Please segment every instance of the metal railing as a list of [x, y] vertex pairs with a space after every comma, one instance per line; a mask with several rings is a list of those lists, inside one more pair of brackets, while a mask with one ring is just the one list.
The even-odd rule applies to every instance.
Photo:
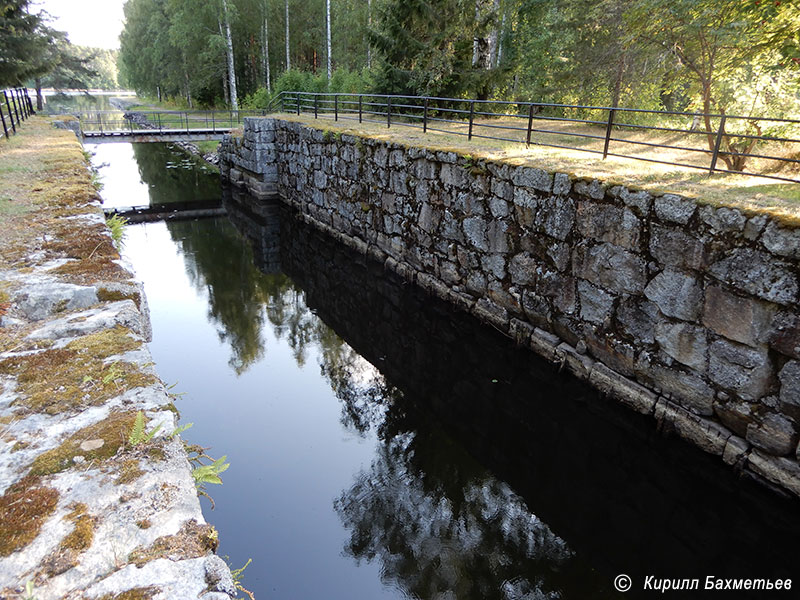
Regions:
[[[465, 137], [542, 146], [599, 154], [604, 159], [609, 156], [632, 159], [665, 165], [704, 170], [710, 173], [733, 173], [800, 183], [800, 119], [784, 119], [596, 106], [395, 95], [294, 92], [286, 91], [276, 96], [267, 110], [331, 117], [335, 120], [352, 120], [415, 128]], [[756, 162], [760, 172], [744, 171], [744, 164]], [[770, 129], [773, 133], [763, 134], [764, 129]], [[766, 154], [755, 151], [764, 147]]]
[[10, 88], [2, 91], [3, 96], [0, 100], [0, 121], [2, 124], [5, 137], [9, 138], [11, 134], [16, 134], [18, 125], [35, 113], [27, 88]]
[[266, 110], [205, 110], [199, 111], [115, 110], [73, 111], [68, 113], [80, 120], [83, 133], [118, 134], [145, 131], [164, 133], [223, 133], [240, 126], [245, 116], [265, 116]]

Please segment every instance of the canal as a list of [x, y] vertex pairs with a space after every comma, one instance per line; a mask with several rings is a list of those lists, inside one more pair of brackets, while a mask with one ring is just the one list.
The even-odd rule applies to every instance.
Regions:
[[[593, 599], [656, 596], [640, 590], [645, 577], [794, 577], [800, 517], [797, 504], [742, 479], [716, 459], [656, 430], [651, 421], [620, 407], [490, 329], [459, 313], [301, 223], [282, 203], [268, 203], [253, 212], [242, 194], [220, 188], [218, 175], [168, 144], [106, 144], [90, 147], [103, 180], [105, 206], [223, 199], [228, 217], [128, 225], [124, 253], [145, 285], [153, 328], [151, 348], [160, 376], [174, 387], [187, 441], [231, 462], [222, 486], [206, 486], [216, 508], [202, 497], [206, 518], [220, 530], [220, 553], [235, 569], [252, 559], [242, 582], [260, 599]], [[624, 596], [613, 589], [616, 575], [631, 575], [635, 587]]]

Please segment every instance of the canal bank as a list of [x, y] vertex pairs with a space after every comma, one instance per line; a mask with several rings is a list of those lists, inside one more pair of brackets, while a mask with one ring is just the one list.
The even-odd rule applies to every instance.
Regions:
[[82, 147], [71, 132], [53, 129], [48, 119], [34, 118], [12, 139], [0, 146], [2, 169], [0, 207], [3, 234], [0, 246], [0, 528], [0, 596], [11, 598], [198, 598], [225, 599], [237, 595], [227, 564], [213, 553], [219, 542], [216, 530], [205, 522], [198, 498], [191, 451], [177, 433], [177, 414], [169, 392], [156, 373], [146, 343], [151, 333], [146, 299], [129, 266], [122, 261], [104, 219]]
[[279, 196], [299, 209], [304, 219], [348, 245], [498, 329], [640, 413], [654, 418], [659, 429], [670, 431], [777, 489], [800, 496], [797, 423], [800, 394], [800, 327], [798, 315], [800, 233], [793, 222], [761, 213], [717, 206], [663, 192], [650, 192], [497, 160], [483, 159], [349, 133], [337, 132], [289, 120], [247, 118], [241, 136], [227, 136], [221, 151], [221, 175], [262, 198]]

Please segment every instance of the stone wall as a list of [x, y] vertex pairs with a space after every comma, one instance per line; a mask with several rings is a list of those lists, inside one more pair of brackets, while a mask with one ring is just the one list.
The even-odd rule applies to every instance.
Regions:
[[712, 207], [677, 195], [652, 193], [522, 166], [316, 129], [300, 123], [268, 119], [246, 119], [242, 138], [225, 138], [221, 152], [221, 175], [261, 196], [273, 188], [318, 225], [352, 246], [384, 261], [387, 267], [471, 313], [641, 413], [651, 415], [703, 449], [800, 496], [797, 421], [800, 417], [800, 319], [798, 315], [800, 230], [784, 227], [764, 214], [744, 214], [737, 209]]

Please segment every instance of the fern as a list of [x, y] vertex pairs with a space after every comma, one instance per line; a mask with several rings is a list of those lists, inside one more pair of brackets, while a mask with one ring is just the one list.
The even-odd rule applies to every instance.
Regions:
[[144, 438], [144, 428], [145, 424], [143, 411], [139, 411], [136, 416], [128, 439], [130, 446], [135, 446], [143, 442]]
[[143, 411], [139, 411], [136, 416], [128, 440], [131, 446], [136, 446], [140, 444], [149, 442], [160, 431], [163, 426], [163, 422], [148, 432], [145, 432], [145, 419]]
[[223, 456], [219, 459], [215, 460], [212, 464], [199, 466], [194, 469], [192, 473], [196, 486], [200, 489], [205, 483], [218, 484], [223, 484], [219, 474], [225, 471], [229, 468], [230, 464], [225, 462], [227, 456]]
[[169, 434], [169, 437], [172, 438], [178, 435], [187, 430], [193, 426], [192, 422], [188, 423], [180, 426], [173, 430], [173, 432]]

